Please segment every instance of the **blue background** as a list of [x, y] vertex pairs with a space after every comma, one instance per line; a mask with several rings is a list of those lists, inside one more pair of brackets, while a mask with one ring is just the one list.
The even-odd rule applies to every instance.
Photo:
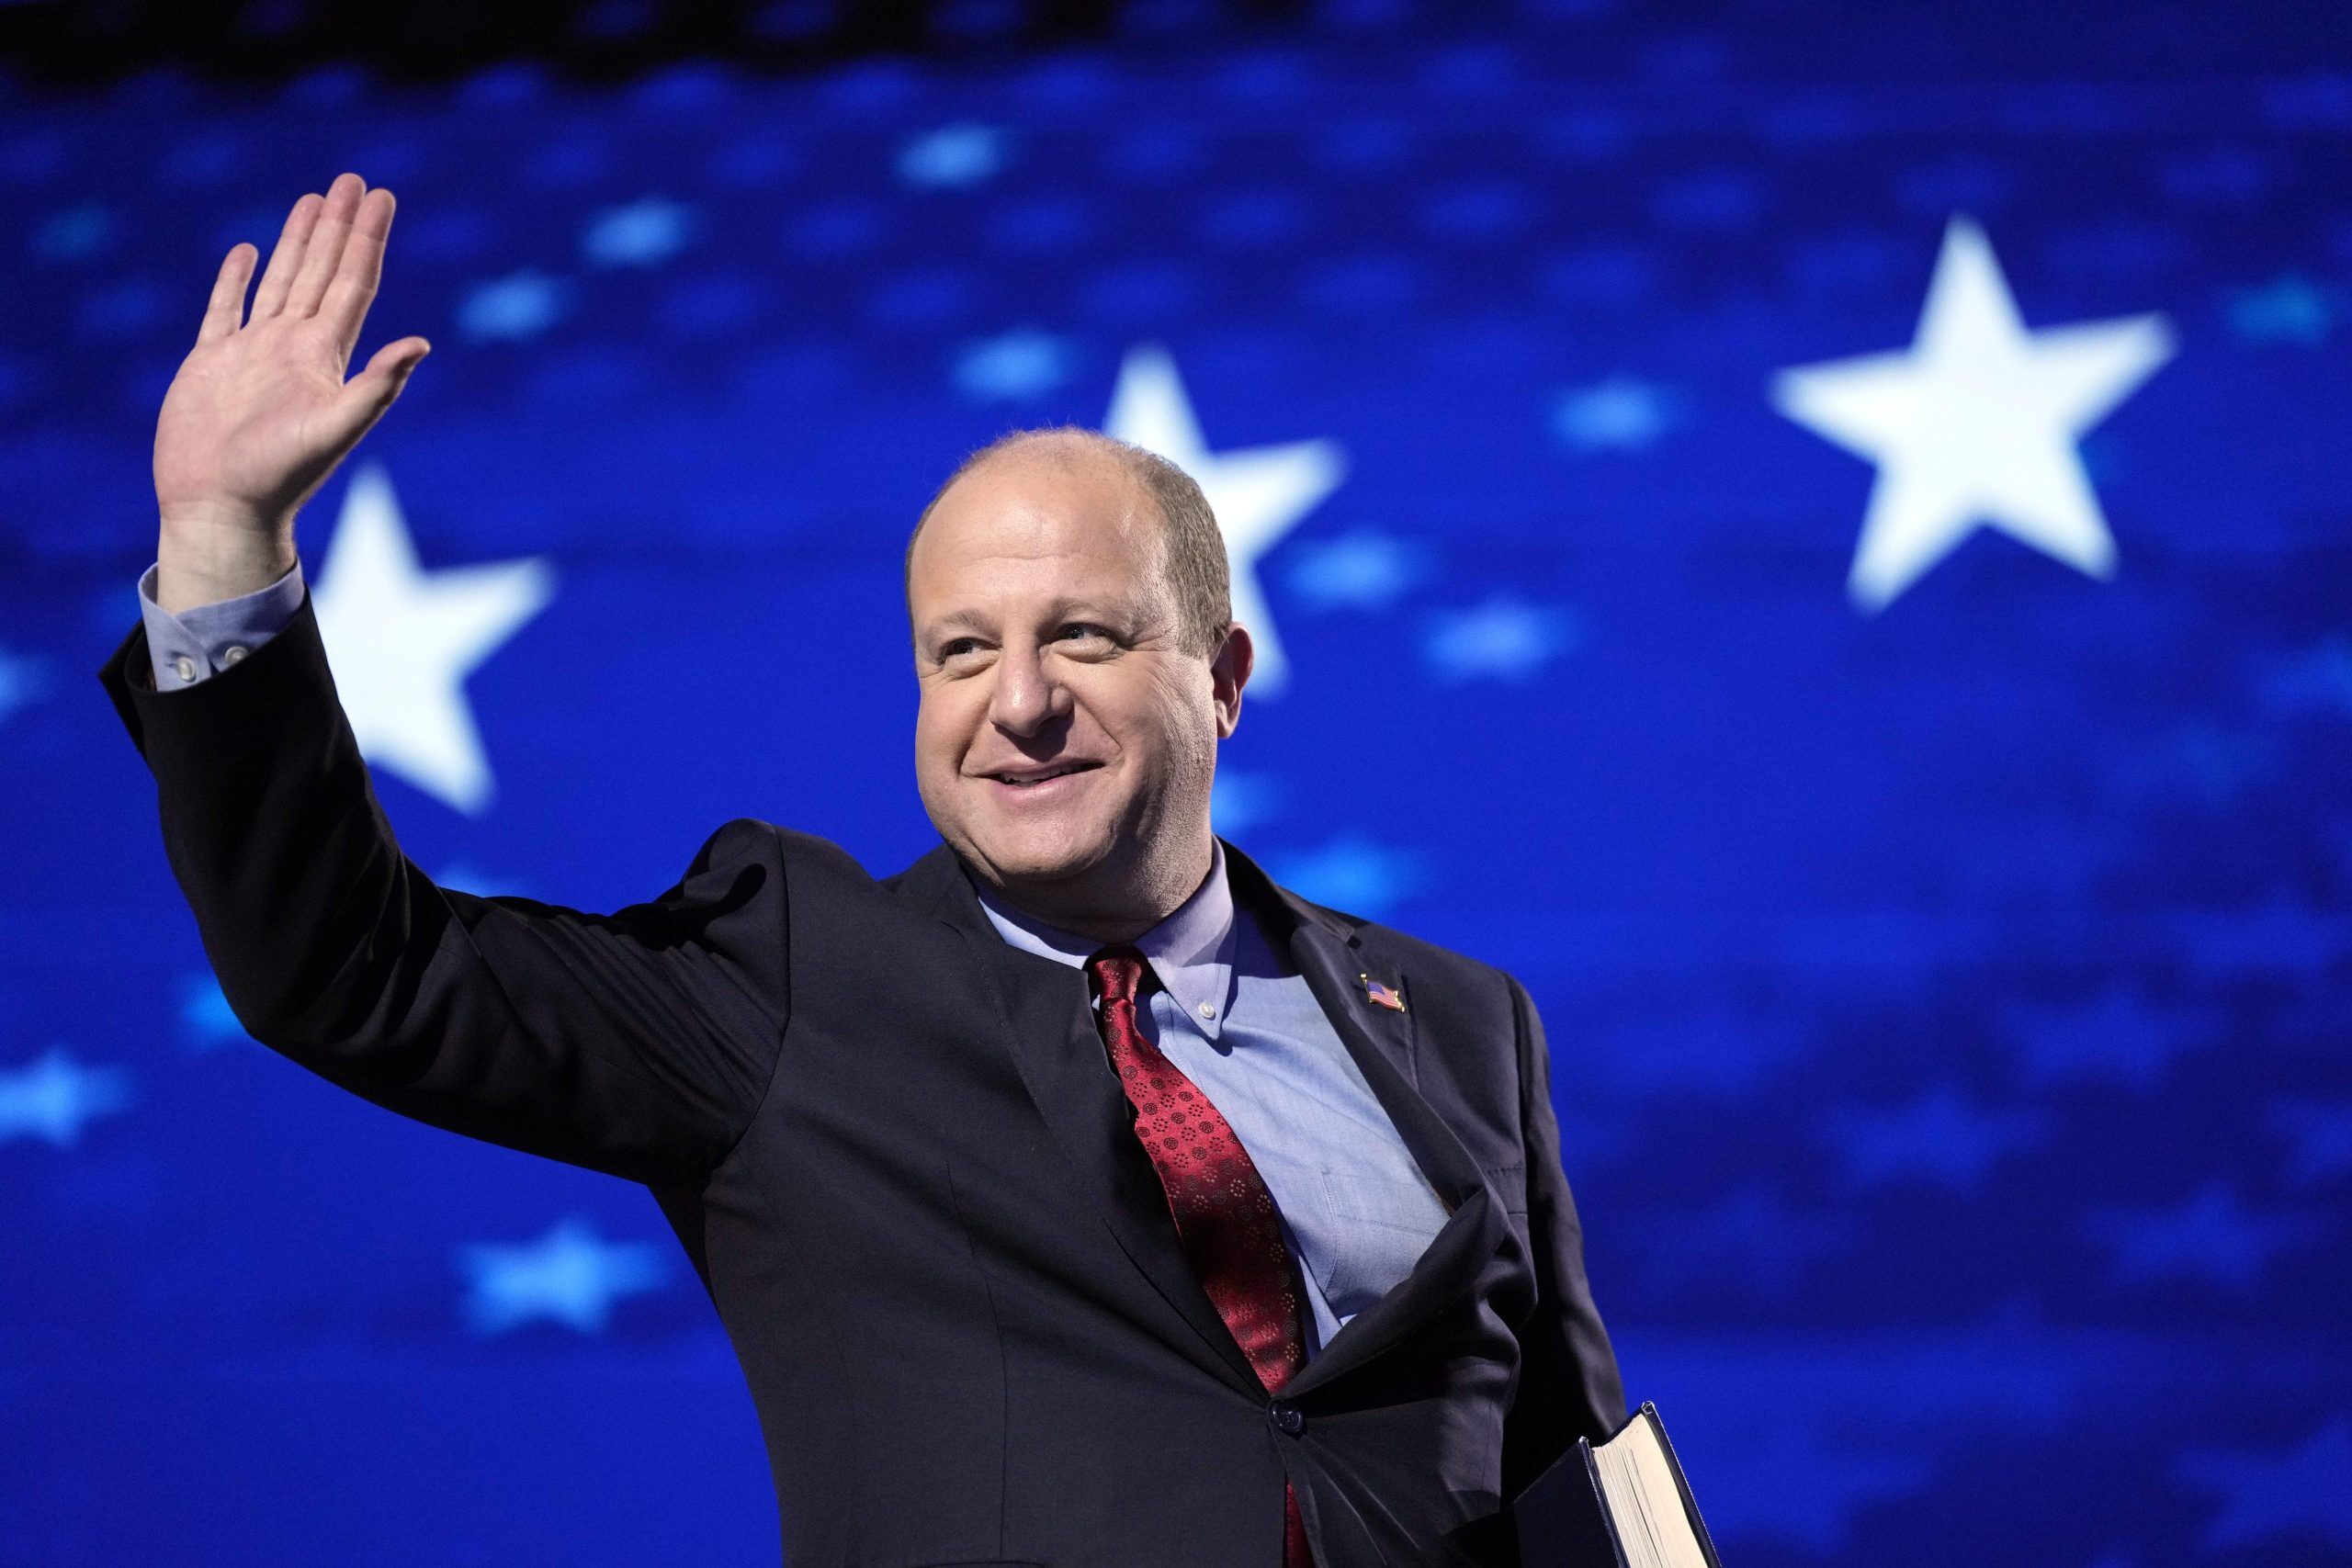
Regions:
[[[657, 894], [719, 821], [752, 814], [835, 839], [883, 874], [935, 841], [914, 794], [899, 553], [916, 508], [961, 454], [1014, 424], [1102, 422], [1122, 357], [1149, 344], [1172, 355], [1213, 451], [1329, 440], [1347, 474], [1259, 563], [1292, 679], [1249, 707], [1221, 765], [1219, 826], [1300, 890], [1512, 969], [1543, 1008], [1593, 1280], [1634, 1396], [1659, 1403], [1729, 1563], [2101, 1568], [2351, 1562], [2352, 820], [2352, 86], [2340, 14], [2258, 7], [1614, 7], [1597, 1], [1500, 11], [1350, 3], [1255, 28], [1153, 5], [1086, 47], [852, 62], [777, 78], [692, 61], [594, 85], [520, 64], [413, 85], [339, 66], [235, 84], [164, 72], [0, 97], [0, 1562], [565, 1563], [772, 1562], [775, 1513], [750, 1401], [711, 1309], [641, 1190], [401, 1122], [245, 1042], [220, 999], [159, 847], [151, 785], [92, 675], [136, 618], [131, 582], [153, 557], [152, 422], [221, 252], [349, 166], [402, 198], [385, 288], [363, 346], [423, 331], [436, 349], [362, 454], [389, 478], [426, 570], [541, 558], [555, 593], [467, 682], [496, 793], [470, 813], [378, 770], [404, 847], [452, 884], [604, 909]], [[1949, 220], [1979, 220], [2031, 327], [2161, 312], [2177, 349], [2081, 446], [2120, 557], [2107, 583], [1982, 530], [1876, 616], [1844, 593], [1872, 469], [1774, 411], [1778, 371], [1909, 344]], [[501, 1259], [553, 1236], [593, 1262], [551, 1310], [501, 1292]], [[339, 477], [303, 519], [314, 571], [346, 489]]]

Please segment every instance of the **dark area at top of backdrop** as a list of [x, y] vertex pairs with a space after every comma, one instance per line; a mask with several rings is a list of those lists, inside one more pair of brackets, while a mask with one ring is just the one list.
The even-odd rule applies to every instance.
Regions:
[[[1211, 457], [1276, 447], [1303, 490], [1233, 492], [1288, 680], [1252, 698], [1222, 765], [1219, 825], [1301, 889], [1512, 968], [1543, 1005], [1595, 1280], [1634, 1396], [1658, 1400], [1734, 1563], [2153, 1568], [2352, 1562], [2352, 835], [2343, 782], [2352, 756], [2351, 86], [2340, 15], [2262, 6], [1411, 6], [1360, 2], [1242, 13], [1192, 6], [904, 8], [892, 51], [849, 9], [591, 7], [533, 36], [268, 5], [173, 25], [157, 6], [7, 7], [0, 29], [17, 69], [0, 107], [0, 1555], [11, 1562], [761, 1562], [775, 1519], [749, 1401], [706, 1301], [642, 1191], [399, 1122], [243, 1040], [164, 869], [147, 779], [94, 681], [153, 552], [152, 419], [220, 254], [346, 165], [401, 193], [393, 259], [368, 342], [420, 330], [437, 344], [400, 408], [303, 520], [306, 567], [354, 624], [401, 635], [471, 591], [487, 630], [458, 650], [423, 633], [377, 703], [379, 788], [410, 852], [451, 884], [606, 908], [659, 892], [718, 821], [752, 814], [832, 837], [885, 873], [932, 841], [911, 786], [899, 549], [919, 502], [960, 454], [1012, 424], [1104, 421], [1125, 370], [1151, 411], [1191, 408]], [[1872, 615], [1845, 592], [1874, 470], [1775, 409], [1783, 369], [1909, 345], [1956, 215], [1977, 222], [2028, 330], [2153, 317], [2171, 352], [2078, 446], [2117, 562], [2102, 581], [1996, 528], [1975, 532]], [[334, 557], [409, 542], [414, 578]]]

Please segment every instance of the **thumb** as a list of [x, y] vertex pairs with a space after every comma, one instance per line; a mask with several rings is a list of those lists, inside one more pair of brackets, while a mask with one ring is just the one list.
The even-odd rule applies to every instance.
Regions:
[[430, 344], [422, 337], [411, 336], [379, 347], [360, 374], [345, 386], [331, 412], [330, 422], [335, 446], [341, 451], [356, 443], [397, 399], [414, 369], [430, 351]]

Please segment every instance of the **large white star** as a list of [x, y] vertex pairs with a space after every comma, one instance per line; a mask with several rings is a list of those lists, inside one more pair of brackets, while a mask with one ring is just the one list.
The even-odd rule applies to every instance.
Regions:
[[311, 599], [343, 705], [364, 756], [458, 810], [479, 815], [490, 802], [493, 782], [463, 688], [464, 679], [546, 604], [552, 592], [553, 569], [539, 558], [423, 572], [389, 479], [379, 466], [358, 470], [350, 485]]
[[1269, 694], [1280, 691], [1287, 677], [1287, 660], [1259, 581], [1257, 560], [1340, 482], [1345, 468], [1344, 456], [1336, 442], [1313, 440], [1216, 454], [1209, 452], [1171, 356], [1155, 345], [1131, 348], [1125, 358], [1103, 429], [1107, 434], [1158, 454], [1180, 466], [1198, 482], [1220, 526], [1227, 551], [1233, 618], [1249, 628], [1256, 658], [1251, 690]]
[[2153, 314], [2033, 332], [2024, 328], [1985, 235], [1973, 221], [1956, 216], [1949, 226], [1912, 348], [1791, 368], [1775, 378], [1771, 396], [1781, 412], [1880, 467], [1848, 583], [1855, 604], [1867, 613], [1885, 607], [1980, 525], [1989, 525], [2096, 578], [2112, 575], [2116, 549], [2074, 444], [2173, 354], [2173, 336], [2163, 316]]

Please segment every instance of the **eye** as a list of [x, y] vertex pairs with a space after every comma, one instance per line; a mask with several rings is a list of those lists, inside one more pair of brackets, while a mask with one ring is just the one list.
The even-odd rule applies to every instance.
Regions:
[[978, 655], [985, 651], [985, 646], [978, 637], [965, 636], [950, 639], [936, 648], [933, 655], [933, 665], [944, 669], [951, 667], [963, 668], [974, 665]]
[[1108, 629], [1099, 625], [1091, 623], [1068, 623], [1057, 631], [1057, 637], [1067, 637], [1074, 636], [1082, 638], [1100, 638], [1105, 640], [1115, 640]]

